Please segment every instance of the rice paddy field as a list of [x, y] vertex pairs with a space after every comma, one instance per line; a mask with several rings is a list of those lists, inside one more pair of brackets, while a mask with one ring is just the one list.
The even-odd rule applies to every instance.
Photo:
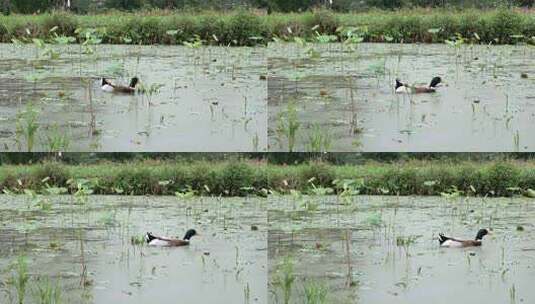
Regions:
[[[483, 151], [514, 152], [533, 151], [535, 143], [530, 131], [535, 118], [535, 66], [533, 60], [535, 49], [527, 44], [502, 46], [473, 44], [461, 37], [444, 44], [433, 44], [329, 43], [330, 36], [320, 36], [315, 43], [298, 40], [294, 43], [271, 43], [268, 49], [268, 100], [269, 116], [268, 137], [269, 151], [390, 152], [479, 152]], [[436, 75], [444, 81], [434, 94], [396, 94], [394, 87], [396, 77], [412, 85], [427, 86]]]
[[[64, 45], [68, 40], [50, 44], [35, 38], [33, 44], [0, 44], [0, 151], [16, 151], [133, 152], [138, 151], [149, 152], [182, 151], [186, 152], [265, 151], [267, 147], [266, 129], [267, 111], [266, 98], [267, 94], [265, 49], [259, 48], [202, 47], [198, 45], [182, 46], [160, 46], [102, 45], [94, 32], [88, 32], [84, 43]], [[101, 91], [101, 78], [105, 77], [114, 83], [127, 85], [135, 75], [141, 80], [136, 95], [121, 95]]]
[[[535, 299], [535, 295], [530, 283], [535, 274], [534, 263], [535, 240], [532, 235], [535, 210], [533, 199], [518, 197], [509, 198], [439, 197], [406, 196], [402, 197], [364, 196], [345, 197], [320, 195], [316, 196], [274, 196], [269, 198], [268, 222], [269, 274], [269, 303], [298, 303], [302, 299], [315, 303], [451, 303], [451, 296], [463, 297], [463, 302], [508, 303], [529, 303]], [[463, 239], [473, 239], [477, 231], [482, 227], [490, 228], [490, 235], [486, 236], [481, 247], [461, 248], [440, 248], [437, 238], [440, 232]]]
[[[29, 191], [26, 195], [0, 195], [0, 303], [108, 303], [113, 302], [144, 303], [150, 302], [165, 303], [199, 303], [267, 303], [266, 200], [257, 198], [237, 198], [149, 196], [99, 196], [80, 193], [76, 195], [38, 195]], [[190, 246], [170, 248], [150, 247], [145, 244], [144, 236], [147, 231], [160, 235], [182, 238], [186, 229], [195, 228], [199, 235], [192, 238]]]

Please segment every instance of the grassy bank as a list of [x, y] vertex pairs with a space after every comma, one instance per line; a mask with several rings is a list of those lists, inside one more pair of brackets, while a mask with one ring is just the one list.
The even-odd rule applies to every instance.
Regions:
[[270, 166], [267, 173], [270, 188], [283, 192], [288, 192], [293, 189], [311, 193], [316, 192], [322, 193], [324, 189], [314, 190], [320, 188], [331, 188], [338, 193], [348, 190], [353, 193], [376, 195], [440, 195], [444, 193], [467, 195], [490, 196], [509, 196], [515, 194], [534, 194], [529, 189], [535, 189], [535, 162], [531, 161], [467, 162], [441, 160], [439, 161], [411, 161], [395, 164], [374, 163], [358, 166], [334, 166], [323, 164], [310, 164], [287, 167], [276, 167]]
[[0, 16], [0, 42], [10, 42], [14, 39], [29, 41], [33, 38], [51, 39], [57, 35], [77, 37], [79, 42], [85, 41], [87, 32], [80, 29], [96, 29], [95, 35], [104, 43], [121, 44], [182, 44], [186, 42], [200, 42], [213, 45], [246, 45], [265, 44], [277, 38], [291, 42], [296, 37], [314, 41], [382, 42], [404, 43], [425, 42], [443, 42], [459, 35], [465, 38], [462, 42], [505, 44], [521, 42], [534, 42], [535, 30], [535, 14], [509, 10], [468, 10], [458, 11], [438, 9], [432, 10], [415, 9], [396, 11], [376, 11], [364, 13], [333, 13], [329, 11], [320, 11], [295, 14], [284, 14], [280, 13], [259, 16], [249, 12], [242, 11], [231, 13], [204, 12], [195, 14], [183, 12], [159, 11], [140, 13], [115, 13], [96, 15], [70, 15], [62, 13], [35, 15], [22, 15]]
[[0, 191], [5, 190], [19, 193], [26, 189], [30, 189], [42, 192], [50, 187], [60, 187], [67, 188], [71, 194], [79, 190], [80, 185], [96, 194], [168, 195], [174, 195], [177, 191], [186, 194], [236, 196], [251, 194], [264, 195], [267, 182], [262, 163], [250, 161], [240, 161], [236, 160], [229, 162], [211, 162], [205, 161], [183, 162], [150, 161], [121, 163], [110, 163], [106, 162], [92, 165], [67, 165], [59, 163], [45, 163], [41, 165], [21, 165], [17, 166], [7, 165], [0, 167]]
[[266, 164], [262, 162], [244, 161], [215, 162], [199, 161], [189, 162], [147, 161], [124, 163], [104, 163], [80, 166], [51, 163], [15, 166], [9, 165], [0, 167], [0, 190], [22, 193], [24, 189], [31, 189], [43, 192], [48, 187], [66, 187], [72, 194], [80, 189], [80, 183], [97, 194], [173, 195], [177, 192], [205, 195], [214, 195], [235, 196], [252, 194], [265, 195], [270, 190], [285, 193], [295, 190], [306, 193], [322, 193], [327, 187], [338, 193], [348, 190], [353, 194], [408, 195], [440, 195], [444, 193], [486, 196], [506, 196], [525, 193], [532, 195], [528, 189], [535, 189], [535, 161], [521, 161], [465, 162], [441, 160], [433, 161], [411, 161], [395, 163], [379, 163], [371, 162], [361, 165], [333, 165], [315, 162], [291, 166]]

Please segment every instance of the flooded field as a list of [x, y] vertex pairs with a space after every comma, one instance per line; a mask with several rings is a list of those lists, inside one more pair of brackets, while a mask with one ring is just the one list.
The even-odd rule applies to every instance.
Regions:
[[[267, 113], [266, 98], [267, 93], [265, 48], [245, 48], [165, 46], [55, 45], [36, 45], [0, 44], [0, 146], [1, 151], [118, 151], [132, 152], [137, 151], [196, 151], [265, 151], [267, 147], [266, 130]], [[105, 77], [118, 84], [127, 85], [133, 76], [139, 77], [141, 93], [126, 96], [101, 92], [100, 78]]]
[[[269, 303], [302, 303], [302, 298], [315, 299], [320, 303], [450, 303], [455, 296], [462, 297], [462, 303], [530, 303], [535, 301], [535, 292], [531, 286], [535, 275], [535, 238], [533, 234], [535, 214], [535, 200], [525, 198], [462, 198], [448, 199], [440, 197], [405, 197], [357, 196], [350, 202], [343, 203], [334, 196], [319, 196], [296, 199], [289, 196], [275, 196], [270, 199], [268, 243], [270, 282]], [[491, 234], [483, 239], [483, 247], [459, 248], [440, 248], [437, 238], [439, 232], [462, 239], [473, 239], [480, 228], [491, 228]]]
[[[170, 197], [90, 196], [83, 203], [81, 197], [67, 196], [51, 196], [35, 199], [25, 196], [0, 195], [0, 303], [18, 303], [17, 291], [22, 289], [19, 278], [29, 275], [25, 289], [25, 303], [37, 303], [40, 295], [39, 290], [49, 290], [59, 286], [63, 303], [191, 303], [267, 303], [267, 285], [266, 210], [265, 199], [251, 198], [194, 198], [187, 200]], [[131, 240], [140, 238], [148, 231], [156, 234], [182, 238], [188, 228], [195, 228], [200, 235], [193, 237], [190, 246], [173, 248], [149, 247]], [[26, 259], [26, 270], [19, 264], [20, 259]]]
[[[535, 48], [526, 45], [510, 46], [493, 46], [458, 44], [452, 47], [445, 44], [359, 44], [355, 45], [335, 44], [289, 44], [273, 43], [268, 49], [268, 94], [269, 116], [268, 139], [270, 151], [366, 151], [377, 152], [400, 151], [472, 152], [483, 151], [532, 151], [535, 147], [535, 138], [530, 135], [535, 118], [535, 59]], [[434, 76], [440, 76], [444, 81], [435, 94], [396, 94], [394, 88], [395, 79], [414, 85], [428, 85]]]

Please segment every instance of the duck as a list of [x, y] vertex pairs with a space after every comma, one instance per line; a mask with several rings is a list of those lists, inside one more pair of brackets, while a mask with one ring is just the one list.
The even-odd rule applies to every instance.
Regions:
[[195, 229], [189, 229], [186, 233], [183, 239], [175, 239], [163, 237], [156, 236], [149, 232], [146, 233], [145, 238], [146, 241], [149, 246], [156, 246], [171, 247], [186, 246], [190, 244], [190, 240], [193, 236], [198, 235]]
[[411, 86], [405, 83], [403, 83], [398, 79], [396, 79], [395, 92], [398, 93], [407, 93], [411, 94], [428, 93], [432, 93], [436, 92], [436, 88], [438, 84], [442, 81], [441, 77], [436, 76], [432, 79], [429, 85], [430, 86]]
[[107, 79], [103, 78], [101, 80], [101, 87], [102, 91], [112, 93], [133, 94], [135, 93], [135, 88], [139, 80], [137, 77], [133, 77], [130, 82], [129, 86], [115, 85], [108, 81]]
[[467, 247], [474, 247], [481, 246], [482, 244], [482, 240], [485, 235], [489, 234], [489, 231], [486, 229], [480, 229], [477, 234], [474, 240], [462, 240], [449, 237], [447, 237], [442, 233], [439, 234], [439, 239], [440, 247], [458, 248]]

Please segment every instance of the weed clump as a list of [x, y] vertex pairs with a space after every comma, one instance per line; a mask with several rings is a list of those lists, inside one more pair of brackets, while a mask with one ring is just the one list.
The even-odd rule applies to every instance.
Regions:
[[248, 190], [252, 189], [254, 172], [250, 165], [240, 162], [231, 162], [222, 169], [221, 176], [221, 184], [223, 188], [221, 190], [229, 195], [234, 196], [246, 193]]
[[61, 12], [53, 12], [55, 13], [45, 15], [42, 20], [42, 23], [40, 27], [40, 32], [42, 32], [43, 38], [48, 36], [53, 33], [60, 35], [69, 36], [73, 36], [78, 26], [76, 19], [69, 14]]
[[231, 43], [234, 45], [247, 45], [249, 46], [257, 44], [265, 39], [263, 36], [264, 32], [262, 23], [257, 16], [252, 14], [245, 11], [241, 11], [231, 17], [228, 23], [226, 30], [227, 34], [225, 38], [227, 39], [226, 44]]

